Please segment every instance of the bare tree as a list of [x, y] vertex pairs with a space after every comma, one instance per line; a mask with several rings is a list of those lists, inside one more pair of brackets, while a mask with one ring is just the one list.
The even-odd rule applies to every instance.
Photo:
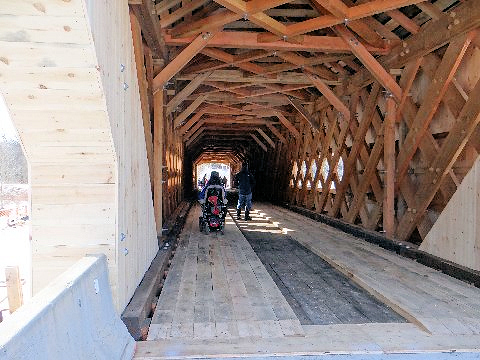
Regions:
[[0, 208], [3, 207], [3, 197], [4, 199], [3, 188], [3, 184], [16, 184], [20, 183], [25, 184], [28, 180], [28, 169], [26, 159], [20, 144], [17, 140], [9, 139], [4, 135], [0, 137]]

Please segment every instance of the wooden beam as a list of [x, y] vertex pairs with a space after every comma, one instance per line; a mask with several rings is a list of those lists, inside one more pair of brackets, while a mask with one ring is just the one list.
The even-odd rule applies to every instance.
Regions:
[[187, 148], [202, 134], [205, 129], [203, 126], [202, 128], [200, 128], [194, 133], [192, 135], [186, 142], [185, 145]]
[[361, 17], [370, 16], [381, 13], [391, 10], [406, 6], [424, 2], [426, 0], [373, 0], [354, 6], [348, 9], [346, 19], [356, 19]]
[[183, 136], [194, 124], [196, 124], [204, 114], [203, 112], [198, 112], [181, 127], [180, 132]]
[[300, 140], [301, 137], [300, 134], [293, 124], [281, 113], [280, 112], [276, 112], [275, 114], [283, 125], [292, 133], [297, 140]]
[[389, 95], [386, 100], [386, 109], [384, 131], [384, 165], [385, 173], [384, 177], [383, 220], [383, 229], [387, 238], [393, 238], [395, 230], [395, 211], [394, 207], [395, 193], [394, 189], [395, 187], [395, 139], [396, 105], [395, 100]]
[[219, 49], [215, 48], [206, 48], [201, 52], [206, 55], [232, 65], [234, 64], [238, 67], [244, 70], [249, 71], [256, 74], [263, 74], [265, 69], [258, 65], [245, 60], [241, 61], [236, 61], [236, 57]]
[[440, 65], [437, 69], [435, 76], [425, 96], [425, 100], [420, 107], [410, 129], [397, 158], [397, 172], [396, 176], [397, 186], [402, 180], [408, 169], [409, 164], [426, 132], [435, 113], [464, 55], [472, 39], [472, 34], [466, 34], [452, 41], [447, 49]]
[[186, 140], [190, 139], [192, 135], [196, 133], [196, 131], [200, 128], [205, 124], [205, 120], [202, 119], [194, 124], [194, 125], [191, 129], [187, 130], [183, 136], [183, 139]]
[[171, 30], [170, 34], [175, 38], [182, 37], [195, 36], [200, 33], [210, 31], [215, 29], [220, 28], [227, 24], [242, 18], [242, 16], [238, 14], [227, 9], [222, 9], [209, 16], [205, 17], [193, 22], [184, 22], [176, 26]]
[[177, 57], [173, 60], [154, 78], [153, 83], [154, 91], [158, 90], [161, 87], [168, 81], [190, 61], [197, 53], [203, 49], [212, 38], [215, 34], [215, 32], [211, 33], [205, 33], [200, 35], [191, 42], [189, 44]]
[[275, 144], [273, 140], [260, 128], [256, 128], [257, 132], [269, 143], [272, 148], [275, 148]]
[[268, 151], [268, 149], [266, 145], [264, 144], [263, 143], [259, 138], [252, 133], [250, 133], [250, 135], [261, 148], [266, 152]]
[[[286, 34], [286, 26], [279, 22], [275, 20], [261, 11], [270, 8], [271, 4], [269, 1], [264, 1], [261, 3], [257, 2], [255, 6], [248, 6], [247, 3], [241, 0], [214, 0], [223, 6], [228, 9], [238, 14], [252, 22], [277, 35], [282, 36]], [[253, 13], [248, 10], [258, 10]]]
[[278, 93], [289, 93], [290, 91], [307, 88], [312, 86], [309, 84], [295, 84], [280, 86], [273, 86], [265, 84], [266, 88], [267, 89], [262, 89], [250, 91], [248, 95], [244, 95], [237, 97], [240, 98], [248, 98], [261, 96]]
[[143, 46], [144, 52], [146, 76], [148, 87], [147, 85], [148, 93], [147, 91], [149, 106], [149, 110], [150, 114], [153, 114], [153, 90], [152, 92], [153, 87], [154, 69], [153, 58], [151, 49], [147, 46]]
[[154, 123], [153, 146], [153, 156], [154, 154], [153, 163], [154, 172], [153, 181], [154, 188], [153, 195], [154, 211], [157, 236], [162, 235], [162, 213], [163, 209], [162, 205], [163, 199], [163, 155], [164, 133], [164, 90], [162, 88], [154, 94]]
[[274, 135], [279, 139], [282, 144], [286, 144], [287, 142], [287, 141], [283, 135], [281, 134], [279, 130], [274, 127], [275, 126], [269, 123], [267, 126]]
[[249, 13], [254, 13], [265, 10], [274, 8], [284, 4], [292, 2], [292, 0], [251, 0], [247, 2], [246, 3], [246, 12]]
[[[330, 170], [324, 185], [320, 198], [318, 202], [319, 209], [323, 209], [325, 205], [330, 192], [330, 186], [332, 181], [336, 175], [336, 168], [342, 153], [345, 147], [345, 142], [350, 126], [350, 122], [352, 121], [352, 117], [345, 119], [333, 119], [331, 126], [331, 132], [333, 137], [333, 132], [336, 127], [336, 123], [338, 122], [341, 130], [336, 140], [338, 145], [329, 163], [329, 168]], [[330, 151], [328, 151], [330, 143], [326, 143], [324, 149], [322, 156], [322, 164], [324, 159], [330, 159]], [[352, 104], [353, 105], [357, 102], [352, 100], [351, 105], [353, 110]]]
[[437, 20], [441, 18], [443, 13], [442, 12], [438, 7], [428, 2], [422, 2], [424, 3], [419, 3], [415, 5], [424, 12], [434, 20]]
[[[346, 53], [351, 53], [351, 48], [346, 41], [341, 38], [333, 36], [312, 36], [304, 35], [302, 43], [291, 43], [280, 40], [266, 43], [258, 41], [258, 33], [248, 32], [229, 31], [219, 33], [212, 39], [208, 43], [207, 47], [232, 48], [257, 49], [270, 50], [301, 51], [327, 52]], [[181, 46], [191, 44], [195, 37], [175, 38], [169, 34], [165, 34], [164, 38], [167, 45], [172, 46]], [[380, 48], [369, 45], [365, 45], [367, 50], [375, 54], [386, 54], [391, 51], [386, 48]]]
[[401, 85], [403, 82], [402, 91], [403, 89], [402, 97], [399, 102], [397, 108], [397, 122], [401, 121], [401, 116], [406, 100], [410, 93], [410, 90], [416, 77], [419, 68], [423, 61], [423, 56], [410, 63], [405, 66], [403, 76], [402, 74]]
[[[431, 21], [423, 26], [420, 32], [409, 37], [400, 44], [393, 48], [388, 55], [377, 59], [385, 68], [399, 68], [416, 59], [426, 55], [450, 42], [454, 38], [477, 28], [480, 26], [480, 8], [477, 0], [465, 0], [448, 14], [443, 13], [440, 19], [436, 21]], [[354, 75], [346, 87], [346, 93], [350, 93], [354, 92], [360, 88], [366, 86], [372, 82], [373, 76], [366, 68]]]
[[298, 100], [290, 96], [287, 96], [287, 97], [289, 101], [300, 114], [310, 125], [314, 130], [318, 132], [320, 130], [318, 122], [312, 118], [312, 117], [308, 112]]
[[[205, 84], [215, 86], [215, 82], [220, 83], [218, 82], [237, 83], [241, 83], [237, 85], [229, 85], [235, 88], [238, 87], [242, 87], [251, 86], [251, 84], [257, 84], [261, 86], [267, 83], [298, 84], [307, 84], [311, 82], [305, 74], [292, 72], [281, 74], [277, 74], [277, 77], [274, 79], [259, 75], [254, 76], [248, 75], [241, 71], [237, 70], [216, 70], [209, 76], [209, 81]], [[193, 74], [184, 74], [180, 73], [176, 78], [179, 80], [191, 80], [197, 75]], [[329, 85], [340, 85], [340, 81], [328, 81], [324, 80], [325, 83]], [[221, 89], [228, 88], [228, 86], [222, 85]]]
[[181, 7], [170, 14], [161, 18], [160, 23], [161, 28], [165, 28], [172, 24], [191, 12], [207, 3], [210, 0], [193, 0], [187, 3], [183, 2]]
[[187, 119], [198, 107], [201, 104], [208, 98], [208, 95], [202, 95], [198, 97], [185, 109], [185, 110], [175, 118], [174, 123], [174, 128], [177, 128], [182, 125], [183, 121]]
[[371, 124], [376, 110], [377, 102], [381, 87], [379, 83], [375, 83], [371, 91], [367, 100], [364, 104], [363, 116], [360, 120], [359, 127], [354, 135], [354, 139], [347, 159], [344, 164], [344, 169], [343, 180], [339, 187], [337, 187], [337, 193], [332, 207], [329, 213], [330, 216], [337, 216], [346, 191], [353, 173], [356, 169], [357, 159], [364, 143], [366, 134]]
[[400, 100], [402, 96], [402, 91], [399, 85], [385, 69], [359, 41], [355, 37], [345, 26], [336, 26], [335, 30], [350, 46], [353, 52], [362, 63], [370, 72], [375, 79], [381, 84], [398, 100]]
[[346, 119], [350, 118], [350, 111], [345, 105], [323, 81], [317, 76], [308, 72], [309, 71], [303, 71], [311, 81], [328, 101], [341, 113]]
[[[311, 59], [307, 59], [300, 55], [292, 52], [280, 52], [277, 56], [310, 72], [319, 76], [326, 79], [331, 80], [338, 78], [330, 69], [322, 65], [320, 65], [315, 61], [317, 57], [313, 60]], [[311, 63], [315, 64], [320, 66], [310, 66]]]
[[355, 219], [359, 212], [360, 208], [365, 202], [366, 193], [371, 183], [372, 176], [376, 176], [377, 166], [383, 151], [384, 139], [383, 134], [377, 134], [376, 140], [367, 163], [356, 190], [356, 193], [345, 218], [346, 221], [353, 223]]
[[134, 3], [136, 4], [130, 3], [130, 7], [133, 11], [138, 20], [141, 25], [143, 36], [148, 46], [151, 50], [155, 58], [162, 59], [166, 59], [166, 53], [164, 41], [163, 41], [157, 16], [154, 9], [154, 3], [150, 0], [141, 0]]
[[330, 0], [327, 1], [315, 0], [319, 5], [328, 7], [338, 15], [345, 12], [344, 16], [324, 15], [287, 26], [287, 36], [294, 36], [304, 34], [312, 31], [335, 26], [344, 23], [346, 18], [349, 21], [360, 19], [377, 14], [390, 10], [409, 5], [423, 2], [424, 0], [398, 0], [374, 0], [367, 3], [356, 5], [347, 9], [344, 6], [340, 5], [338, 0], [334, 2], [337, 6], [335, 10], [332, 6], [333, 2]]
[[469, 95], [469, 98], [437, 154], [429, 169], [431, 174], [430, 176], [425, 176], [417, 191], [416, 196], [417, 207], [403, 216], [397, 228], [396, 237], [400, 240], [407, 240], [417, 225], [425, 215], [427, 209], [435, 195], [441, 185], [442, 181], [447, 175], [473, 133], [480, 122], [480, 90], [480, 83], [479, 81]]
[[190, 95], [210, 76], [212, 72], [210, 71], [208, 72], [202, 73], [198, 75], [192, 80], [179, 92], [170, 100], [166, 106], [166, 113], [170, 113], [174, 111], [175, 108], [179, 105]]
[[23, 305], [23, 296], [22, 285], [18, 266], [5, 266], [5, 280], [6, 285], [9, 308], [10, 313], [12, 313], [16, 310]]
[[[157, 14], [160, 14], [181, 3], [183, 1], [181, 0], [164, 0], [159, 3], [155, 5], [155, 9]], [[130, 1], [132, 0], [128, 0]]]
[[389, 16], [396, 22], [412, 34], [415, 34], [419, 32], [420, 28], [420, 26], [418, 25], [412, 20], [406, 16], [401, 12], [399, 10], [395, 9], [396, 10], [391, 10], [386, 13]]
[[150, 179], [151, 183], [153, 183], [153, 146], [151, 128], [150, 113], [149, 98], [148, 100], [147, 87], [148, 87], [144, 63], [144, 55], [142, 38], [140, 25], [136, 16], [130, 11], [130, 19], [132, 34], [137, 77], [142, 114], [143, 125], [149, 171]]

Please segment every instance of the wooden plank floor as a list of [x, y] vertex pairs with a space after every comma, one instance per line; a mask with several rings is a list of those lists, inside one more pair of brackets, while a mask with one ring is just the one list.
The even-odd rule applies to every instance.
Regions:
[[[408, 323], [382, 323], [315, 325], [300, 326], [298, 320], [250, 246], [231, 220], [227, 223], [226, 235], [215, 234], [203, 235], [198, 230], [198, 208], [194, 208], [190, 214], [156, 311], [147, 341], [137, 343], [136, 359], [193, 358], [223, 358], [240, 357], [263, 358], [271, 356], [316, 356], [352, 359], [480, 359], [480, 290], [446, 275], [317, 222], [279, 207], [257, 203], [252, 213], [259, 230], [285, 233], [306, 247], [408, 319]], [[250, 226], [240, 222], [239, 226]]]
[[204, 234], [199, 231], [198, 226], [199, 207], [194, 207], [188, 217], [185, 228], [181, 235], [178, 248], [161, 294], [149, 329], [148, 340], [179, 338], [238, 338], [255, 336], [261, 338], [268, 338], [303, 335], [303, 329], [293, 311], [248, 243], [230, 218], [227, 220], [225, 235], [218, 233]]
[[254, 216], [252, 220], [247, 222], [241, 220], [237, 221], [241, 231], [273, 279], [303, 325], [354, 324], [374, 323], [407, 322], [402, 317], [372, 296], [317, 255], [293, 239], [290, 235], [283, 233], [280, 229], [269, 222], [262, 216]]
[[409, 320], [432, 334], [480, 334], [480, 289], [474, 287], [444, 274], [342, 232], [326, 225], [279, 207], [264, 204], [257, 206], [256, 215], [280, 222], [278, 226], [301, 244], [308, 248], [355, 281], [385, 303], [395, 309]]

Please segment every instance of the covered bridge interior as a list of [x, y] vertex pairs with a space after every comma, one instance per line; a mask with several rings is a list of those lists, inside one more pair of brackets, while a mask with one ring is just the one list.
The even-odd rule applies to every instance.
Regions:
[[[224, 323], [225, 329], [205, 342], [191, 340], [181, 351], [175, 346], [193, 335], [179, 325], [175, 333], [160, 320], [168, 311], [169, 293], [161, 292], [147, 342], [139, 343], [137, 358], [168, 355], [169, 348], [187, 356], [257, 353], [259, 347], [274, 354], [371, 351], [444, 351], [448, 349], [480, 349], [479, 289], [452, 277], [480, 286], [480, 158], [480, 7], [477, 0], [115, 0], [21, 0], [0, 2], [0, 89], [22, 142], [30, 166], [33, 287], [36, 292], [87, 253], [106, 253], [116, 312], [123, 313], [158, 252], [165, 248], [165, 235], [172, 220], [195, 195], [198, 183], [197, 166], [206, 163], [229, 164], [233, 176], [246, 161], [255, 178], [253, 222], [227, 220], [226, 236], [200, 234], [195, 222], [200, 210], [196, 205], [189, 212], [164, 289], [178, 289], [185, 279], [191, 245], [198, 261], [204, 255], [226, 267], [248, 261], [256, 279], [274, 308], [285, 313], [279, 337], [264, 329], [275, 329], [275, 321], [259, 324], [258, 349]], [[352, 345], [351, 336], [366, 336], [359, 327], [322, 329], [305, 327], [280, 293], [258, 250], [246, 233], [285, 234], [344, 274], [407, 322], [376, 327], [371, 324], [365, 343]], [[320, 223], [330, 224], [444, 271], [453, 278]], [[249, 277], [239, 269], [240, 278], [226, 276], [224, 286], [231, 286]], [[235, 337], [242, 338], [235, 351], [228, 346]], [[204, 320], [201, 333], [214, 332]], [[372, 339], [379, 348], [363, 345]], [[256, 332], [243, 323], [245, 333]], [[208, 261], [194, 266], [199, 271]], [[416, 338], [422, 345], [410, 344]]]

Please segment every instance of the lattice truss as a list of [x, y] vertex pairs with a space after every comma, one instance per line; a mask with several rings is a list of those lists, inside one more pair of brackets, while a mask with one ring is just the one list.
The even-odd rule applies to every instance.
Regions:
[[477, 122], [480, 104], [477, 100], [479, 55], [477, 29], [480, 24], [480, 7], [477, 0], [355, 0], [155, 0], [130, 0], [130, 7], [140, 23], [145, 49], [146, 86], [153, 92], [164, 90], [164, 117], [171, 119], [173, 131], [185, 142], [185, 152], [192, 160], [205, 159], [211, 161], [227, 158], [239, 162], [255, 151], [268, 160], [267, 170], [282, 188], [288, 189], [288, 201], [359, 224], [369, 229], [386, 231], [387, 235], [402, 240], [409, 239], [413, 233], [420, 241], [424, 237], [478, 155], [479, 145]]

